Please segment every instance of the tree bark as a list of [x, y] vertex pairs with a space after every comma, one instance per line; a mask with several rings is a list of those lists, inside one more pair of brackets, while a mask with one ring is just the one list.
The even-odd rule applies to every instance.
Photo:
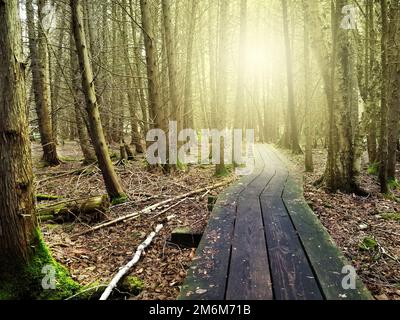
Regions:
[[177, 75], [177, 66], [175, 52], [177, 48], [175, 44], [172, 28], [171, 5], [171, 0], [162, 0], [163, 24], [165, 36], [165, 42], [167, 55], [168, 65], [169, 87], [170, 99], [172, 108], [171, 109], [171, 116], [173, 120], [178, 122], [178, 128], [182, 128], [182, 113], [181, 106], [179, 101], [179, 97]]
[[194, 128], [194, 119], [192, 90], [193, 84], [192, 86], [193, 54], [193, 47], [194, 37], [196, 25], [196, 13], [197, 9], [198, 1], [192, 1], [191, 3], [189, 19], [189, 26], [187, 30], [188, 33], [187, 38], [186, 64], [186, 68], [184, 96], [184, 128]]
[[42, 222], [51, 220], [55, 222], [72, 222], [78, 219], [91, 222], [98, 222], [104, 219], [106, 213], [110, 206], [110, 203], [107, 195], [103, 196], [99, 196], [86, 199], [64, 201], [49, 205], [45, 205], [38, 207], [37, 213], [38, 217]]
[[[220, 27], [219, 32], [219, 40], [218, 61], [219, 71], [217, 75], [216, 109], [216, 116], [214, 120], [214, 128], [218, 128], [220, 130], [224, 130], [226, 127], [226, 120], [225, 116], [227, 99], [227, 50], [227, 41], [228, 31], [227, 29], [228, 23], [229, 0], [221, 0], [219, 10], [220, 13], [219, 20]], [[220, 142], [220, 156], [219, 163], [216, 164], [216, 175], [226, 175], [225, 156], [225, 142], [223, 137]]]
[[288, 120], [289, 122], [286, 128], [286, 133], [290, 139], [290, 147], [293, 153], [297, 154], [301, 154], [303, 153], [299, 144], [296, 116], [295, 111], [294, 88], [293, 74], [292, 57], [292, 52], [289, 34], [288, 6], [287, 0], [281, 0], [282, 4], [283, 14], [284, 38], [285, 38], [286, 65], [287, 72], [288, 92]]
[[313, 158], [312, 137], [312, 114], [310, 108], [311, 103], [310, 88], [310, 84], [311, 78], [309, 75], [311, 72], [310, 58], [309, 41], [309, 33], [307, 24], [305, 22], [304, 27], [304, 72], [305, 76], [304, 80], [305, 90], [304, 100], [305, 106], [305, 120], [306, 124], [305, 133], [306, 137], [305, 158], [305, 168], [306, 172], [314, 172]]
[[100, 118], [99, 110], [96, 98], [96, 93], [94, 83], [93, 73], [90, 62], [85, 36], [83, 14], [81, 0], [71, 0], [70, 3], [72, 14], [72, 24], [74, 36], [80, 64], [80, 68], [82, 76], [82, 85], [86, 100], [86, 110], [88, 115], [89, 129], [91, 138], [103, 177], [107, 191], [112, 201], [121, 201], [126, 200], [126, 196], [121, 185], [110, 158]]
[[396, 1], [392, 1], [390, 7], [389, 13], [390, 21], [389, 27], [388, 52], [389, 75], [390, 79], [388, 85], [389, 92], [388, 99], [388, 145], [387, 174], [389, 180], [396, 180], [397, 147], [399, 134], [400, 110], [400, 50], [398, 46], [400, 39], [400, 4]]
[[57, 154], [56, 146], [52, 132], [50, 113], [50, 91], [49, 87], [48, 52], [46, 37], [45, 32], [41, 24], [43, 17], [43, 9], [45, 5], [45, 0], [38, 0], [38, 16], [39, 20], [37, 29], [39, 30], [36, 33], [35, 18], [32, 0], [27, 0], [26, 4], [27, 10], [27, 20], [30, 52], [31, 56], [31, 64], [33, 83], [33, 88], [35, 96], [36, 108], [39, 124], [39, 129], [41, 137], [41, 142], [43, 150], [43, 159], [49, 166], [56, 166], [60, 164]]
[[354, 114], [358, 112], [358, 105], [353, 93], [357, 85], [355, 81], [354, 45], [351, 40], [351, 31], [340, 28], [340, 17], [345, 4], [343, 0], [332, 1], [332, 35], [333, 43], [331, 56], [325, 42], [320, 14], [320, 4], [318, 0], [304, 0], [303, 5], [310, 28], [310, 34], [314, 51], [323, 77], [328, 105], [328, 122], [329, 126], [328, 137], [328, 158], [325, 172], [322, 180], [329, 191], [334, 192], [340, 190], [344, 192], [365, 194], [359, 187], [358, 179], [359, 169], [359, 150], [357, 149], [358, 129]]
[[80, 145], [82, 153], [84, 157], [84, 164], [88, 164], [96, 162], [96, 156], [90, 142], [87, 125], [86, 126], [87, 121], [85, 118], [83, 106], [83, 96], [80, 100], [81, 94], [81, 86], [79, 82], [79, 66], [77, 60], [77, 52], [73, 49], [76, 48], [74, 40], [71, 34], [70, 41], [70, 58], [71, 76], [73, 93], [74, 115], [75, 113], [76, 126]]
[[16, 269], [26, 266], [33, 252], [32, 246], [36, 235], [36, 220], [34, 204], [34, 189], [30, 145], [28, 133], [28, 125], [25, 82], [25, 65], [23, 61], [21, 34], [17, 0], [0, 1], [0, 120], [0, 153], [1, 157], [0, 166], [0, 283], [2, 283], [4, 273], [9, 274]]
[[387, 0], [381, 0], [381, 22], [382, 26], [381, 49], [381, 62], [382, 68], [381, 83], [381, 99], [380, 122], [380, 141], [379, 148], [380, 160], [379, 177], [381, 189], [382, 193], [388, 193], [388, 175], [387, 171], [388, 145], [387, 131], [388, 113], [388, 103], [387, 99], [388, 91], [387, 83], [389, 79], [388, 72], [387, 58], [388, 38], [389, 29], [388, 27], [388, 23]]

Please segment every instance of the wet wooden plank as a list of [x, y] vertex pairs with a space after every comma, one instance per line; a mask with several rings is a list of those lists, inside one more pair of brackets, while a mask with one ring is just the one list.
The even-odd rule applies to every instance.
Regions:
[[272, 285], [269, 270], [269, 261], [266, 247], [263, 224], [261, 214], [261, 209], [258, 197], [250, 198], [240, 196], [237, 211], [237, 216], [232, 247], [232, 254], [230, 266], [226, 298], [228, 300], [273, 300]]
[[322, 300], [323, 297], [319, 289], [317, 280], [315, 278], [299, 239], [297, 233], [287, 212], [282, 199], [277, 197], [261, 196], [261, 203], [265, 227], [265, 233], [267, 242], [273, 286], [274, 290], [274, 296], [276, 300]]
[[202, 239], [196, 252], [196, 256], [189, 270], [178, 299], [183, 300], [225, 300], [226, 288], [231, 253], [233, 233], [236, 216], [236, 212], [239, 195], [263, 172], [263, 163], [259, 161], [260, 157], [259, 153], [256, 149], [256, 156], [258, 160], [252, 174], [244, 177], [220, 194], [211, 214], [209, 222]]

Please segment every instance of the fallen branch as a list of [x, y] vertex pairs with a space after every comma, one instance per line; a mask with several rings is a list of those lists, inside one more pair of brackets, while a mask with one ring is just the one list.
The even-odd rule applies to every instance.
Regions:
[[56, 203], [46, 206], [39, 206], [37, 212], [38, 217], [40, 221], [44, 222], [50, 220], [57, 221], [62, 221], [62, 222], [75, 220], [77, 216], [78, 217], [83, 217], [83, 216], [92, 222], [101, 220], [104, 216], [110, 206], [109, 197], [106, 195], [100, 196], [77, 200], [69, 200]]
[[48, 181], [57, 179], [63, 177], [71, 175], [80, 175], [85, 173], [89, 174], [93, 172], [94, 171], [94, 167], [92, 170], [88, 170], [95, 166], [94, 164], [91, 164], [87, 166], [86, 167], [73, 170], [60, 173], [57, 173], [57, 175], [55, 175], [45, 178], [41, 180], [36, 181], [37, 183], [38, 184], [43, 183]]
[[[170, 206], [162, 211], [150, 217], [154, 219], [168, 212], [174, 208], [178, 206], [182, 203], [188, 199], [186, 197], [175, 204]], [[125, 220], [124, 221], [124, 222], [128, 222], [138, 218], [140, 215], [141, 214], [137, 213], [138, 214]]]
[[72, 236], [73, 238], [84, 235], [115, 224], [128, 220], [128, 219], [138, 217], [139, 215], [151, 213], [153, 211], [158, 208], [166, 205], [172, 202], [178, 201], [200, 193], [206, 192], [208, 190], [213, 190], [217, 188], [225, 186], [230, 183], [234, 181], [234, 179], [230, 179], [230, 180], [220, 183], [207, 187], [195, 190], [185, 194], [171, 198], [153, 205], [145, 208], [145, 209], [123, 216], [105, 223], [101, 224], [90, 229], [80, 233]]
[[155, 231], [151, 233], [148, 237], [138, 248], [133, 258], [129, 263], [119, 270], [119, 271], [109, 284], [100, 298], [100, 300], [107, 300], [110, 295], [112, 291], [116, 287], [118, 283], [127, 273], [139, 260], [144, 250], [150, 245], [154, 238], [159, 232], [163, 227], [163, 225], [158, 225]]

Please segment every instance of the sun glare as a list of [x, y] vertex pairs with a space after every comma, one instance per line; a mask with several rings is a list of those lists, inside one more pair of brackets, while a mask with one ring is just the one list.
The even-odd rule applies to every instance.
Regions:
[[272, 43], [261, 38], [256, 37], [259, 39], [248, 42], [245, 49], [245, 63], [247, 72], [249, 76], [259, 76], [267, 74], [276, 72], [279, 68], [282, 57], [281, 51]]

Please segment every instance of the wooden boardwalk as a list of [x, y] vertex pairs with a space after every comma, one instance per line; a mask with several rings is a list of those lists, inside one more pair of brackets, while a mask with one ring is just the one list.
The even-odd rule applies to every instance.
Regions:
[[282, 155], [271, 146], [257, 145], [255, 149], [255, 169], [250, 176], [246, 176], [233, 186], [221, 194], [215, 206], [209, 222], [186, 280], [181, 289], [180, 300], [311, 300], [336, 299], [371, 299], [371, 295], [357, 278], [356, 289], [345, 290], [342, 286], [342, 281], [346, 274], [342, 274], [343, 267], [349, 264], [334, 244], [327, 232], [304, 200], [301, 181], [289, 171]]

